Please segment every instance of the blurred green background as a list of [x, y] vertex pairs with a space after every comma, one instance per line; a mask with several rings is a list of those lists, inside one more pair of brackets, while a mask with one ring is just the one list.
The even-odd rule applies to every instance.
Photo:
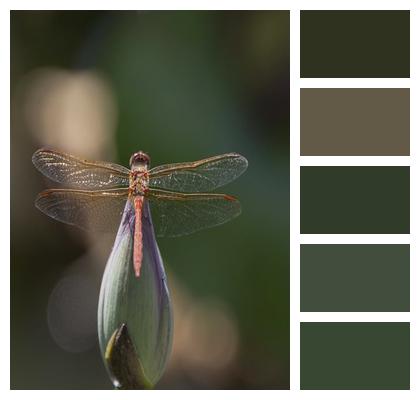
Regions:
[[243, 154], [250, 161], [247, 173], [221, 191], [239, 197], [243, 208], [243, 215], [225, 225], [180, 238], [158, 240], [166, 266], [175, 310], [174, 348], [167, 370], [158, 387], [168, 389], [289, 389], [289, 11], [217, 12], [176, 11], [168, 12], [12, 12], [11, 19], [11, 389], [112, 389], [100, 356], [96, 333], [96, 312], [101, 276], [113, 239], [88, 234], [50, 219], [33, 206], [35, 195], [49, 184], [32, 166], [31, 155], [39, 147], [48, 146], [86, 158], [114, 161], [127, 166], [130, 154], [140, 149], [150, 153], [153, 166], [170, 162], [191, 161], [231, 151]]

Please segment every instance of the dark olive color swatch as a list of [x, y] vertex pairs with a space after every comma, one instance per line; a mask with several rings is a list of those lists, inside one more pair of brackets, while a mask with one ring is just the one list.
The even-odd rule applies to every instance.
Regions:
[[408, 322], [382, 322], [374, 323], [352, 322], [338, 323], [307, 322], [301, 323], [300, 340], [300, 383], [301, 389], [376, 389], [410, 389], [410, 326]]
[[361, 167], [357, 166], [349, 167], [304, 167], [300, 169], [300, 222], [301, 234], [410, 234], [410, 167], [402, 166]]
[[342, 10], [338, 11], [324, 10], [301, 11], [300, 18], [300, 65], [302, 78], [368, 77], [377, 78], [395, 77], [408, 78], [410, 74], [410, 16], [409, 11], [399, 10]]
[[301, 156], [410, 156], [410, 90], [406, 88], [335, 88], [331, 89], [319, 88], [306, 88], [300, 90], [300, 97], [301, 113], [300, 122]]
[[308, 244], [300, 246], [300, 306], [302, 312], [410, 312], [410, 248], [408, 244], [327, 244], [323, 245], [313, 244]]

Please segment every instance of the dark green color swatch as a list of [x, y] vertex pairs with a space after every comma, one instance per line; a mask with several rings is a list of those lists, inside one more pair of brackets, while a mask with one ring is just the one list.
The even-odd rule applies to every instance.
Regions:
[[301, 389], [376, 389], [380, 390], [393, 389], [410, 389], [410, 324], [405, 322], [353, 323], [307, 323], [301, 323], [300, 342], [300, 381]]
[[300, 280], [301, 311], [306, 312], [410, 312], [410, 248], [408, 244], [328, 244], [324, 245], [312, 244], [300, 246], [300, 263], [301, 267]]
[[405, 166], [357, 167], [301, 167], [300, 185], [301, 189], [300, 205], [301, 233], [307, 234], [410, 234], [410, 168]]
[[410, 11], [398, 10], [365, 10], [361, 11], [351, 10], [334, 11], [324, 10], [317, 10], [313, 11], [300, 11], [301, 78], [322, 77], [330, 78], [339, 77], [410, 77]]

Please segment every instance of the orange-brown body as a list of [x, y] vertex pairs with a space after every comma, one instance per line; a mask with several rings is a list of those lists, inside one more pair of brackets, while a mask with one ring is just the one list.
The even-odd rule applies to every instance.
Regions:
[[133, 258], [133, 262], [135, 275], [138, 279], [140, 276], [141, 267], [143, 255], [143, 248], [142, 225], [142, 213], [144, 200], [143, 196], [138, 195], [134, 197], [135, 218], [134, 241]]
[[140, 277], [141, 268], [143, 257], [143, 245], [142, 222], [142, 218], [144, 199], [144, 195], [148, 189], [148, 170], [150, 163], [150, 159], [148, 155], [142, 152], [138, 152], [133, 155], [130, 160], [131, 173], [130, 174], [130, 195], [132, 196], [134, 205], [135, 215], [133, 259], [133, 265], [136, 278]]

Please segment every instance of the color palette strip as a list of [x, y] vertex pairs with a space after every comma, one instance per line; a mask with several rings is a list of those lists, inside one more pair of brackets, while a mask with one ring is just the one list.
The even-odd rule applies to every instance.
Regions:
[[301, 358], [300, 362], [301, 368], [300, 380], [302, 389], [376, 389], [381, 390], [388, 389], [400, 389], [404, 390], [410, 388], [410, 328], [409, 323], [384, 322], [376, 323], [315, 323], [301, 323]]
[[344, 244], [306, 244], [301, 246], [300, 256], [301, 268], [300, 274], [301, 312], [410, 312], [410, 247], [406, 244], [387, 245], [383, 244], [354, 245]]
[[300, 90], [300, 115], [301, 156], [410, 156], [410, 91], [406, 88], [394, 88], [390, 89], [382, 88], [361, 88], [357, 89], [349, 88], [335, 88], [331, 89], [313, 88]]
[[410, 172], [409, 167], [301, 167], [301, 186], [300, 190], [301, 210], [301, 233], [308, 234], [408, 234], [410, 230]]
[[408, 78], [410, 74], [410, 16], [409, 11], [381, 10], [370, 11], [348, 10], [343, 11], [313, 10], [309, 11], [301, 11], [300, 22], [300, 55], [300, 69], [302, 78], [353, 78], [357, 77], [364, 78]]
[[[393, 156], [410, 156], [410, 88], [387, 88], [386, 80], [363, 80], [363, 88], [357, 88], [354, 79], [336, 79], [328, 82], [329, 89], [311, 80], [300, 80], [312, 88], [300, 88], [300, 155], [321, 157], [316, 164], [330, 163], [330, 156], [339, 157], [340, 166], [300, 166], [300, 234], [317, 234], [317, 244], [300, 244], [300, 312], [311, 313], [311, 322], [300, 322], [300, 389], [410, 389], [410, 323], [405, 321], [406, 316], [387, 313], [410, 313], [410, 244], [390, 244], [389, 236], [385, 244], [330, 244], [324, 235], [351, 234], [353, 243], [371, 233], [374, 243], [379, 243], [388, 235], [410, 235], [410, 165], [401, 166], [407, 159], [392, 160]], [[410, 78], [410, 10], [312, 10], [300, 12], [300, 78]], [[371, 314], [373, 322], [331, 322], [337, 317], [345, 321], [351, 311], [353, 321]], [[360, 156], [370, 157], [365, 166], [360, 166]]]

